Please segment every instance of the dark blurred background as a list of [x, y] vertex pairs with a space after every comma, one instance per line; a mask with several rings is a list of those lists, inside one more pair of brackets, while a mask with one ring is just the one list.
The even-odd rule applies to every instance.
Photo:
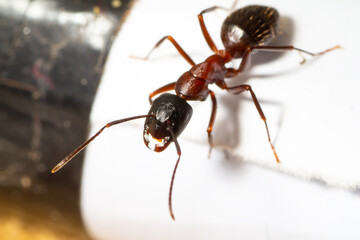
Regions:
[[55, 174], [51, 174], [52, 167], [87, 138], [90, 111], [111, 45], [130, 7], [131, 1], [117, 0], [100, 1], [62, 0], [0, 0], [0, 239], [89, 239], [83, 227], [79, 205], [83, 154], [68, 167]]

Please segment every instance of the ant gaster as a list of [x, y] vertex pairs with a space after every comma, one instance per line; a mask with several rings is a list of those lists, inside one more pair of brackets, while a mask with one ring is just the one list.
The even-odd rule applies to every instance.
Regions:
[[[320, 55], [341, 47], [337, 46], [318, 53], [313, 53], [291, 46], [268, 46], [269, 42], [275, 38], [279, 29], [279, 14], [277, 10], [268, 6], [250, 5], [232, 12], [223, 23], [221, 30], [221, 38], [225, 49], [219, 51], [208, 32], [203, 19], [203, 14], [223, 8], [216, 6], [201, 11], [198, 18], [203, 35], [209, 47], [215, 53], [197, 65], [171, 36], [165, 36], [158, 42], [144, 59], [148, 59], [154, 49], [158, 47], [166, 40], [170, 41], [185, 60], [192, 66], [190, 70], [181, 75], [177, 81], [168, 84], [152, 92], [149, 96], [151, 107], [148, 115], [141, 115], [114, 121], [107, 124], [94, 135], [71, 153], [52, 169], [53, 173], [60, 169], [93, 140], [106, 128], [121, 123], [141, 118], [146, 118], [143, 133], [145, 145], [152, 150], [158, 152], [165, 150], [170, 143], [174, 142], [177, 150], [178, 158], [173, 171], [170, 186], [168, 203], [171, 217], [175, 220], [172, 208], [172, 192], [175, 174], [181, 155], [181, 151], [177, 139], [190, 120], [192, 113], [192, 107], [185, 101], [205, 101], [210, 94], [212, 105], [212, 110], [207, 130], [210, 148], [209, 155], [213, 146], [212, 139], [212, 131], [215, 119], [217, 104], [214, 92], [207, 88], [209, 84], [215, 84], [219, 87], [233, 94], [238, 94], [244, 91], [250, 92], [251, 97], [260, 116], [264, 123], [271, 148], [277, 162], [281, 163], [279, 159], [271, 140], [265, 116], [251, 86], [245, 84], [228, 87], [224, 80], [243, 72], [250, 60], [251, 54], [260, 51], [279, 51], [296, 50], [314, 56]], [[237, 69], [225, 67], [225, 64], [236, 58], [242, 58], [240, 65]], [[176, 95], [163, 92], [175, 90]], [[152, 98], [161, 93], [161, 95], [152, 102]]]

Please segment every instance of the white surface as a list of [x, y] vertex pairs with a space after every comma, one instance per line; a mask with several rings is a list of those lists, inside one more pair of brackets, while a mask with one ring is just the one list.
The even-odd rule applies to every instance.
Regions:
[[[215, 148], [211, 160], [206, 159], [208, 150], [206, 129], [210, 113], [210, 100], [203, 103], [193, 102], [194, 114], [187, 128], [179, 139], [183, 154], [175, 181], [173, 200], [176, 222], [172, 222], [168, 213], [167, 197], [171, 174], [176, 160], [176, 152], [173, 146], [161, 154], [153, 153], [143, 145], [142, 134], [143, 121], [139, 120], [108, 130], [89, 147], [84, 171], [82, 204], [85, 221], [90, 231], [99, 239], [220, 239], [290, 239], [352, 239], [360, 235], [355, 224], [359, 222], [360, 211], [358, 194], [328, 187], [313, 181], [307, 182], [287, 175], [294, 175], [304, 179], [317, 179], [330, 185], [347, 188], [356, 188], [360, 185], [359, 163], [360, 149], [357, 145], [360, 134], [359, 78], [358, 73], [359, 53], [357, 25], [360, 21], [357, 11], [360, 5], [359, 1], [310, 1], [292, 2], [279, 1], [255, 1], [259, 4], [270, 5], [278, 9], [282, 17], [283, 33], [275, 44], [290, 44], [314, 52], [339, 44], [345, 48], [307, 62], [304, 66], [299, 64], [300, 59], [296, 52], [277, 55], [260, 53], [256, 55], [250, 73], [230, 83], [246, 82], [252, 86], [260, 101], [268, 120], [269, 127], [282, 164], [277, 166], [267, 141], [264, 127], [247, 93], [234, 97], [211, 86], [218, 98], [218, 113], [214, 129]], [[159, 87], [176, 80], [190, 66], [179, 56], [170, 43], [164, 43], [153, 55], [151, 61], [140, 61], [128, 58], [129, 54], [144, 56], [162, 36], [171, 34], [196, 62], [200, 62], [211, 53], [201, 33], [196, 15], [205, 8], [220, 4], [225, 7], [231, 6], [232, 1], [139, 1], [129, 15], [113, 47], [92, 113], [93, 132], [111, 120], [148, 113], [148, 94]], [[218, 11], [205, 16], [205, 21], [218, 47], [222, 47], [219, 37], [220, 26], [227, 13]], [[256, 2], [242, 0], [239, 7]], [[221, 149], [228, 149], [228, 158], [223, 155]]]
[[[98, 146], [105, 152], [113, 152], [117, 147], [115, 154], [87, 162], [84, 179], [83, 200], [83, 213], [89, 230], [98, 239], [205, 239], [209, 240], [228, 239], [344, 239], [359, 239], [358, 223], [360, 222], [360, 196], [345, 190], [330, 188], [326, 188], [320, 183], [304, 181], [260, 167], [256, 165], [239, 161], [235, 158], [228, 158], [222, 153], [215, 151], [211, 160], [204, 157], [208, 151], [208, 147], [185, 140], [181, 142], [183, 157], [178, 169], [174, 187], [173, 202], [176, 221], [172, 221], [169, 215], [167, 201], [170, 178], [176, 158], [174, 146], [161, 154], [150, 152], [135, 141], [141, 137], [137, 128], [120, 127], [110, 134], [104, 135]], [[112, 134], [131, 136], [127, 140], [133, 142], [123, 150], [119, 148], [126, 140], [113, 141]], [[97, 150], [92, 147], [87, 155], [95, 155]], [[124, 155], [124, 150], [133, 153]]]

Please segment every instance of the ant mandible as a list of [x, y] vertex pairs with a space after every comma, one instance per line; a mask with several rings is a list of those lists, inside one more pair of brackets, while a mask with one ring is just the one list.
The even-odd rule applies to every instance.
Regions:
[[[269, 142], [277, 163], [281, 163], [271, 140], [265, 116], [255, 94], [250, 85], [245, 84], [229, 87], [223, 79], [233, 77], [244, 71], [252, 54], [258, 51], [283, 51], [294, 50], [314, 56], [322, 55], [341, 46], [335, 46], [319, 53], [313, 53], [291, 46], [268, 46], [269, 42], [275, 38], [279, 29], [279, 14], [277, 10], [271, 7], [256, 5], [250, 5], [234, 11], [224, 20], [221, 30], [221, 38], [225, 48], [219, 51], [214, 43], [206, 27], [203, 17], [205, 13], [224, 8], [216, 6], [201, 11], [198, 15], [201, 30], [208, 45], [214, 54], [207, 58], [202, 63], [196, 64], [190, 57], [170, 35], [161, 38], [144, 59], [148, 59], [154, 49], [158, 47], [166, 40], [170, 41], [185, 60], [192, 66], [190, 70], [181, 75], [177, 81], [168, 84], [150, 93], [149, 98], [151, 106], [148, 115], [141, 115], [109, 122], [90, 138], [77, 148], [53, 168], [52, 173], [56, 172], [60, 169], [81, 151], [105, 129], [118, 124], [141, 118], [146, 118], [144, 126], [143, 137], [145, 145], [153, 151], [160, 152], [166, 149], [171, 142], [175, 143], [178, 156], [173, 172], [170, 185], [168, 202], [171, 218], [175, 220], [172, 208], [172, 192], [175, 174], [181, 157], [181, 150], [177, 139], [188, 124], [192, 114], [192, 108], [186, 101], [205, 101], [209, 95], [213, 104], [207, 131], [210, 148], [209, 155], [213, 146], [212, 131], [215, 119], [217, 105], [215, 93], [208, 88], [208, 84], [215, 84], [219, 87], [233, 94], [238, 94], [244, 91], [249, 91], [256, 108], [261, 118], [264, 122]], [[237, 69], [225, 67], [225, 64], [236, 58], [242, 58], [240, 65]], [[164, 92], [175, 90], [176, 95]], [[153, 101], [152, 97], [162, 94]]]

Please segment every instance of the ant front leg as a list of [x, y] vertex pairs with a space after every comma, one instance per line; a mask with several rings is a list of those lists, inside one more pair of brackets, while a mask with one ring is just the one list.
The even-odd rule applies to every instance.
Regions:
[[[327, 53], [336, 49], [341, 49], [341, 46], [337, 45], [333, 47], [317, 53], [313, 53], [290, 45], [291, 46], [257, 46], [249, 47], [245, 52], [239, 67], [238, 69], [228, 68], [227, 70], [226, 77], [231, 77], [235, 76], [239, 73], [243, 72], [246, 68], [250, 62], [250, 58], [252, 53], [256, 50], [257, 51], [280, 52], [295, 50], [301, 53], [304, 53], [309, 55], [313, 57], [322, 55]], [[304, 58], [301, 64], [305, 62], [306, 61]]]
[[165, 40], [169, 40], [177, 50], [182, 57], [191, 65], [194, 66], [195, 64], [193, 60], [191, 58], [181, 47], [172, 36], [168, 35], [169, 36], [165, 36], [158, 41], [155, 45], [150, 51], [147, 55], [147, 56], [143, 58], [139, 57], [131, 56], [131, 57], [143, 60], [148, 60], [153, 51], [161, 45]]
[[154, 96], [159, 94], [165, 92], [169, 91], [174, 90], [176, 82], [171, 82], [173, 83], [170, 83], [154, 91], [149, 94], [149, 100], [151, 106], [152, 104], [152, 99]]
[[217, 84], [220, 88], [225, 89], [229, 92], [233, 94], [239, 94], [244, 91], [249, 91], [251, 95], [253, 102], [261, 118], [264, 122], [269, 142], [277, 162], [278, 163], [280, 163], [280, 161], [277, 154], [275, 149], [272, 143], [265, 115], [262, 110], [259, 102], [257, 98], [250, 85], [240, 85], [232, 87], [228, 87], [225, 82], [222, 82]]

